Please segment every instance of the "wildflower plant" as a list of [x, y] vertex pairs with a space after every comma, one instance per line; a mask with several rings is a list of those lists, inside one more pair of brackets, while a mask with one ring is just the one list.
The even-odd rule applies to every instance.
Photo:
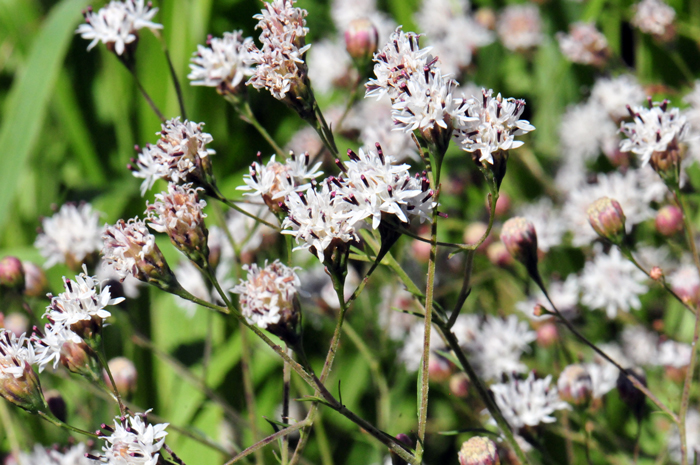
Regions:
[[[81, 15], [65, 0], [43, 16], [22, 10], [47, 3], [30, 0], [8, 4], [8, 31], [41, 31], [30, 41], [10, 33], [0, 93], [8, 101], [0, 125], [0, 143], [10, 155], [0, 178], [0, 328], [0, 397], [0, 422], [8, 440], [0, 441], [0, 455], [10, 463], [154, 465], [274, 463], [508, 464], [642, 462], [689, 464], [700, 450], [696, 345], [700, 336], [700, 257], [697, 246], [700, 170], [700, 77], [692, 62], [698, 37], [691, 8], [658, 0], [609, 1], [614, 16], [554, 0], [551, 8], [532, 2], [503, 6], [459, 0], [325, 2], [269, 1], [236, 4], [233, 16], [225, 4], [154, 5], [146, 0], [114, 0]], [[67, 47], [72, 32], [81, 45]]]

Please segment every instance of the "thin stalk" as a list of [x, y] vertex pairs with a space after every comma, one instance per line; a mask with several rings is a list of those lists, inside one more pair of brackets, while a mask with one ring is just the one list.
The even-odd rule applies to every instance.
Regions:
[[[243, 378], [244, 391], [246, 406], [248, 413], [248, 418], [250, 425], [250, 431], [254, 442], [259, 441], [259, 433], [256, 422], [257, 418], [257, 412], [254, 386], [250, 370], [251, 358], [247, 329], [243, 324], [239, 322], [239, 328], [241, 339], [241, 367]], [[258, 465], [264, 465], [264, 458], [261, 450], [255, 450], [255, 460]]]
[[12, 455], [16, 458], [18, 458], [21, 451], [21, 449], [18, 438], [17, 433], [15, 430], [15, 426], [10, 418], [10, 414], [7, 408], [7, 403], [3, 402], [0, 402], [0, 417], [4, 430], [6, 433], [10, 447]]
[[230, 313], [229, 309], [221, 307], [194, 296], [184, 289], [185, 288], [181, 288], [173, 292], [173, 294], [202, 306], [223, 314], [228, 314]]
[[[282, 423], [288, 424], [289, 420], [290, 392], [291, 372], [289, 364], [285, 363], [283, 365], [283, 395], [282, 418]], [[287, 465], [289, 458], [289, 440], [288, 436], [284, 436], [282, 440], [281, 461], [282, 465]], [[285, 351], [289, 354], [289, 348], [285, 345]]]
[[184, 101], [183, 95], [180, 83], [176, 73], [168, 50], [164, 39], [161, 41], [165, 57], [168, 64], [170, 74], [176, 93], [180, 110], [180, 113], [183, 120], [187, 120], [187, 118]]
[[253, 126], [258, 132], [267, 142], [280, 157], [285, 156], [285, 151], [281, 148], [267, 131], [260, 123], [255, 116], [247, 98], [237, 98], [235, 99], [227, 98], [233, 105], [239, 114], [239, 117], [245, 122]]
[[590, 347], [603, 358], [615, 366], [622, 373], [624, 373], [628, 380], [638, 389], [642, 392], [663, 411], [668, 414], [675, 423], [679, 425], [679, 418], [645, 386], [633, 375], [628, 373], [623, 367], [604, 352], [577, 330], [569, 320], [565, 318], [553, 303], [540, 277], [538, 276], [532, 278], [544, 294], [552, 308], [557, 316], [571, 332], [583, 342]]
[[305, 420], [296, 424], [283, 429], [265, 438], [246, 449], [224, 464], [227, 465], [231, 465], [237, 462], [243, 458], [253, 453], [261, 452], [263, 447], [273, 442], [280, 437], [284, 437], [306, 426], [307, 426], [307, 420]]
[[182, 459], [178, 456], [175, 453], [166, 443], [163, 443], [163, 449], [165, 449], [171, 457], [174, 462], [179, 465], [186, 465]]
[[681, 72], [685, 79], [688, 84], [694, 82], [695, 78], [692, 72], [681, 56], [677, 49], [674, 48], [669, 51], [668, 52], [673, 61]]
[[166, 119], [161, 112], [144, 88], [141, 83], [136, 74], [135, 70], [128, 66], [126, 66], [129, 71], [132, 75], [139, 90], [144, 98], [161, 122], [164, 123]]
[[[118, 404], [121, 416], [124, 416], [126, 412], [126, 409], [119, 392], [108, 364], [104, 355], [103, 350], [93, 350], [97, 357], [100, 363], [107, 374], [110, 381], [113, 393], [116, 400]], [[102, 349], [104, 349], [104, 344], [102, 340]]]
[[490, 413], [505, 436], [522, 465], [531, 463], [515, 439], [511, 428], [503, 416], [498, 406], [493, 399], [488, 390], [474, 370], [463, 351], [456, 337], [451, 330], [441, 324], [438, 318], [438, 327], [447, 341], [449, 346], [454, 353], [461, 365], [463, 370], [468, 376]]
[[250, 213], [244, 209], [240, 207], [234, 202], [230, 200], [225, 197], [217, 190], [214, 194], [215, 198], [231, 208], [238, 211], [246, 216], [255, 220], [277, 231], [281, 231], [281, 228], [265, 220]]
[[[687, 412], [689, 405], [690, 391], [697, 359], [697, 344], [700, 333], [700, 311], [696, 311], [695, 318], [694, 333], [691, 348], [691, 357], [684, 382], [679, 415], [679, 430], [681, 446], [681, 463], [687, 463], [687, 444], [686, 421]], [[695, 234], [685, 205], [682, 198], [676, 189], [674, 196], [681, 210], [688, 244], [696, 267], [700, 274], [700, 259], [695, 242]], [[675, 51], [676, 55], [679, 52]]]
[[63, 422], [57, 418], [52, 414], [41, 411], [37, 411], [38, 416], [52, 424], [56, 426], [72, 432], [87, 436], [96, 439], [100, 437], [97, 434], [86, 431], [72, 426], [68, 424]]

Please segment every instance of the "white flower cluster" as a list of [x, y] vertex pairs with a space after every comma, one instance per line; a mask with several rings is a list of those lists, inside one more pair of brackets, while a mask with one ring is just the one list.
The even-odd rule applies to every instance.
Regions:
[[308, 32], [305, 19], [307, 11], [303, 9], [293, 7], [295, 0], [274, 0], [270, 3], [265, 2], [265, 7], [260, 14], [253, 16], [259, 21], [255, 28], [263, 30], [259, 38], [262, 44], [262, 49], [251, 43], [249, 50], [250, 54], [249, 63], [255, 65], [254, 73], [247, 83], [258, 89], [268, 89], [274, 97], [280, 100], [285, 98], [293, 86], [297, 85], [304, 79], [307, 72], [303, 57], [311, 45], [305, 45], [305, 37]]
[[78, 205], [66, 203], [51, 217], [42, 219], [41, 231], [33, 244], [46, 259], [44, 267], [49, 268], [59, 263], [66, 263], [70, 266], [79, 266], [87, 256], [100, 250], [102, 229], [99, 223], [100, 212], [94, 211], [90, 203], [82, 203]]
[[642, 0], [634, 6], [635, 13], [631, 23], [642, 32], [661, 37], [665, 36], [672, 27], [676, 14], [674, 9], [661, 0]]
[[593, 23], [588, 23], [578, 22], [570, 25], [570, 34], [558, 33], [556, 37], [559, 43], [560, 50], [565, 57], [572, 62], [581, 64], [599, 66], [603, 66], [611, 54], [607, 40], [603, 34], [597, 30]]
[[536, 129], [528, 121], [519, 119], [525, 108], [525, 100], [510, 98], [503, 99], [500, 93], [494, 98], [492, 90], [482, 89], [482, 98], [472, 97], [465, 102], [464, 119], [464, 124], [456, 129], [455, 135], [463, 150], [470, 152], [480, 152], [479, 161], [493, 164], [493, 152], [514, 149], [523, 145], [522, 141], [515, 140], [515, 136], [525, 134]]
[[206, 205], [206, 201], [199, 199], [198, 192], [204, 190], [200, 188], [193, 188], [191, 184], [177, 185], [169, 182], [167, 191], [155, 195], [156, 202], [152, 204], [147, 204], [148, 225], [155, 231], [168, 234], [172, 241], [177, 244], [179, 248], [183, 248], [189, 251], [196, 248], [205, 254], [206, 234], [206, 229], [204, 225], [204, 219], [207, 215], [202, 211]]
[[106, 227], [105, 232], [102, 237], [103, 243], [102, 254], [106, 263], [112, 266], [117, 275], [122, 279], [132, 276], [142, 280], [142, 275], [138, 265], [157, 250], [155, 239], [146, 226], [143, 220], [134, 217], [126, 222], [120, 219], [115, 225]]
[[65, 450], [47, 449], [38, 444], [34, 446], [34, 448], [31, 453], [20, 453], [18, 461], [20, 465], [94, 465], [95, 462], [86, 457], [87, 446], [83, 443], [79, 443]]
[[678, 368], [686, 367], [690, 363], [691, 353], [692, 350], [690, 345], [667, 339], [661, 340], [657, 333], [649, 331], [641, 325], [624, 327], [621, 337], [623, 351], [626, 357], [636, 366], [660, 366]]
[[129, 167], [135, 177], [144, 179], [141, 185], [141, 192], [142, 196], [151, 188], [158, 179], [164, 178], [174, 183], [180, 183], [192, 181], [191, 176], [196, 170], [202, 170], [202, 164], [208, 162], [207, 157], [214, 154], [214, 150], [205, 147], [214, 140], [210, 134], [202, 132], [203, 123], [195, 123], [187, 120], [181, 122], [179, 116], [163, 123], [161, 132], [155, 134], [162, 136], [156, 145], [147, 144]]
[[93, 459], [116, 465], [157, 465], [159, 457], [159, 452], [164, 444], [168, 423], [158, 424], [146, 424], [144, 418], [148, 411], [144, 414], [128, 415], [121, 418], [115, 418], [114, 427], [104, 425], [103, 429], [109, 432], [109, 435], [100, 432], [99, 437], [107, 442], [103, 447], [103, 455], [99, 457], [89, 456]]
[[260, 268], [256, 264], [244, 265], [243, 269], [247, 272], [247, 280], [241, 280], [240, 284], [234, 287], [231, 292], [239, 294], [242, 314], [250, 324], [254, 324], [263, 329], [267, 329], [271, 325], [278, 324], [285, 311], [290, 312], [294, 309], [294, 300], [301, 283], [294, 269], [284, 265], [278, 259], [271, 264], [265, 264], [265, 268]]
[[260, 196], [273, 211], [277, 209], [277, 204], [284, 201], [287, 196], [295, 192], [302, 192], [308, 190], [316, 178], [324, 174], [319, 169], [321, 165], [320, 161], [311, 167], [309, 154], [304, 152], [301, 156], [296, 156], [292, 151], [284, 163], [277, 162], [274, 154], [265, 166], [258, 153], [259, 160], [250, 166], [249, 174], [244, 176], [245, 186], [240, 186], [236, 189], [247, 191], [244, 195], [251, 196]]
[[0, 328], [0, 380], [12, 377], [16, 379], [23, 377], [26, 368], [36, 364], [38, 359], [34, 347], [24, 333], [18, 336], [11, 331], [4, 328]]
[[197, 50], [192, 59], [190, 65], [191, 71], [187, 78], [191, 80], [191, 85], [215, 87], [222, 93], [234, 92], [237, 87], [247, 78], [253, 74], [253, 69], [249, 66], [250, 60], [249, 50], [252, 46], [252, 38], [248, 37], [244, 38], [242, 31], [225, 32], [223, 38], [208, 37], [206, 46], [198, 45]]
[[163, 26], [152, 21], [159, 8], [153, 8], [150, 1], [146, 3], [142, 0], [132, 0], [118, 1], [114, 0], [96, 13], [90, 8], [84, 12], [85, 23], [81, 24], [76, 31], [83, 39], [92, 40], [87, 49], [90, 50], [100, 42], [103, 42], [107, 47], [118, 55], [123, 55], [127, 45], [136, 43], [139, 29], [146, 28], [153, 30], [162, 29]]
[[632, 152], [640, 156], [642, 164], [646, 165], [654, 152], [664, 152], [668, 150], [677, 148], [678, 144], [686, 141], [688, 134], [688, 126], [685, 116], [681, 114], [679, 109], [674, 107], [669, 109], [667, 101], [651, 104], [650, 100], [649, 108], [640, 106], [628, 109], [634, 121], [627, 123], [622, 123], [620, 129], [628, 138], [621, 141], [620, 150], [624, 152]]
[[400, 222], [409, 223], [414, 216], [421, 221], [430, 220], [435, 203], [432, 199], [434, 195], [425, 177], [411, 176], [406, 164], [398, 165], [392, 156], [384, 154], [379, 145], [376, 152], [360, 150], [359, 155], [349, 150], [350, 160], [345, 163], [337, 161], [342, 172], [338, 177], [332, 176], [321, 182], [321, 190], [310, 188], [305, 193], [296, 192], [286, 196], [285, 204], [289, 216], [283, 222], [283, 228], [293, 228], [282, 233], [295, 235], [297, 243], [303, 242], [298, 248], [310, 248], [323, 261], [325, 251], [335, 239], [347, 243], [358, 239], [355, 229], [357, 223], [372, 218], [372, 227], [376, 229], [385, 215], [394, 215]]
[[502, 11], [498, 19], [497, 28], [497, 32], [503, 45], [510, 50], [526, 50], [538, 46], [544, 38], [539, 10], [536, 4], [520, 4], [518, 5], [509, 5]]
[[541, 423], [551, 423], [557, 420], [552, 415], [555, 411], [560, 410], [570, 409], [569, 405], [560, 399], [556, 387], [551, 387], [551, 374], [543, 379], [536, 379], [532, 371], [525, 380], [520, 380], [511, 376], [507, 383], [495, 384], [490, 388], [494, 395], [495, 400], [506, 420], [515, 430], [528, 426], [536, 426]]

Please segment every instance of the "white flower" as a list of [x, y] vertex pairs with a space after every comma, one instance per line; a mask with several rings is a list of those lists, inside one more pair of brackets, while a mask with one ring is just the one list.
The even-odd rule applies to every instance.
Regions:
[[71, 330], [62, 321], [61, 323], [45, 325], [44, 334], [40, 337], [35, 335], [31, 338], [34, 344], [39, 372], [42, 372], [52, 361], [54, 370], [60, 362], [63, 345], [68, 342], [78, 344], [83, 343], [83, 339]]
[[586, 103], [575, 105], [568, 108], [561, 120], [559, 131], [562, 152], [565, 158], [587, 161], [595, 160], [601, 152], [611, 156], [619, 144], [618, 130], [615, 124], [610, 118], [604, 106], [594, 100], [590, 100]]
[[668, 100], [661, 103], [656, 103], [648, 107], [637, 106], [629, 110], [633, 118], [633, 122], [621, 124], [620, 131], [628, 137], [620, 142], [620, 150], [624, 152], [632, 152], [640, 156], [643, 166], [648, 163], [653, 153], [676, 149], [679, 143], [686, 142], [688, 138], [688, 127], [685, 116], [681, 114], [678, 108], [668, 108]]
[[530, 351], [529, 344], [536, 339], [536, 333], [531, 330], [526, 322], [519, 321], [514, 314], [505, 319], [487, 315], [485, 320], [477, 331], [472, 334], [472, 338], [465, 345], [478, 373], [487, 380], [498, 380], [504, 374], [527, 372], [527, 367], [520, 360], [523, 353]]
[[[695, 454], [700, 455], [700, 412], [693, 408], [689, 408], [687, 412], [686, 421], [686, 438], [688, 455], [687, 456], [687, 464], [691, 465], [695, 463]], [[674, 426], [668, 440], [668, 448], [669, 454], [674, 463], [681, 463], [681, 443], [678, 428]]]
[[94, 211], [90, 203], [82, 203], [78, 205], [66, 202], [53, 217], [42, 219], [41, 232], [35, 240], [34, 245], [46, 259], [44, 267], [49, 268], [59, 263], [66, 263], [70, 266], [80, 265], [87, 256], [98, 251], [101, 246], [101, 237], [102, 229], [99, 225], [100, 212]]
[[256, 65], [252, 77], [245, 83], [258, 89], [267, 88], [277, 100], [283, 100], [294, 86], [303, 85], [307, 72], [303, 57], [311, 45], [305, 45], [305, 37], [308, 32], [305, 19], [307, 11], [303, 9], [293, 7], [296, 0], [275, 0], [271, 3], [265, 3], [265, 7], [260, 14], [253, 16], [259, 21], [255, 28], [263, 30], [259, 38], [262, 44], [262, 49], [251, 43], [249, 64]]
[[65, 450], [47, 449], [36, 443], [31, 453], [27, 453], [21, 452], [18, 461], [19, 465], [94, 465], [95, 462], [85, 456], [87, 449], [86, 443], [79, 443]]
[[[560, 312], [567, 316], [576, 315], [580, 289], [578, 279], [575, 274], [570, 274], [565, 281], [552, 281], [548, 287], [548, 292], [550, 297]], [[520, 302], [516, 304], [516, 308], [532, 320], [536, 321], [549, 319], [553, 317], [549, 315], [534, 316], [534, 308], [539, 305], [551, 311], [551, 305], [542, 292], [538, 290], [535, 294], [525, 301]], [[539, 242], [539, 229], [538, 231], [538, 244]]]
[[74, 281], [63, 278], [65, 291], [51, 299], [51, 303], [44, 315], [54, 322], [68, 327], [79, 322], [96, 319], [103, 320], [112, 315], [104, 307], [120, 304], [124, 297], [112, 298], [109, 290], [110, 286], [103, 287], [94, 277], [87, 275], [87, 268], [83, 264], [83, 273], [77, 275]]
[[288, 210], [288, 216], [284, 220], [282, 234], [294, 235], [298, 246], [293, 250], [308, 249], [318, 257], [320, 261], [324, 262], [324, 252], [335, 242], [346, 243], [359, 240], [354, 223], [350, 223], [348, 219], [352, 214], [349, 201], [336, 197], [336, 191], [332, 190], [331, 186], [336, 187], [329, 180], [322, 183], [321, 190], [310, 189], [303, 193], [294, 193], [286, 198], [285, 205]]
[[116, 417], [114, 423], [114, 428], [108, 426], [103, 428], [112, 434], [108, 435], [100, 432], [100, 438], [106, 441], [103, 451], [103, 456], [99, 459], [113, 465], [154, 465], [158, 464], [159, 452], [164, 445], [168, 423], [160, 424], [146, 424], [143, 418], [148, 412], [132, 416], [128, 414], [123, 419]]
[[[617, 381], [620, 372], [617, 367], [596, 353], [592, 362], [584, 364], [584, 366], [588, 372], [591, 378], [593, 389], [593, 397], [598, 400], [617, 386]], [[615, 343], [602, 343], [597, 345], [601, 350], [623, 367], [629, 367], [631, 364], [624, 355], [621, 348]]]
[[635, 13], [631, 23], [645, 33], [652, 34], [658, 36], [665, 36], [669, 29], [673, 26], [673, 22], [676, 14], [674, 9], [660, 0], [642, 0], [633, 7]]
[[159, 8], [152, 8], [150, 2], [144, 5], [144, 0], [126, 0], [122, 2], [113, 0], [109, 4], [102, 8], [96, 13], [90, 8], [84, 12], [85, 23], [80, 25], [76, 31], [83, 38], [91, 41], [87, 50], [91, 50], [98, 42], [103, 42], [107, 47], [118, 55], [123, 55], [127, 45], [133, 43], [137, 40], [139, 29], [146, 28], [153, 30], [162, 29], [162, 25], [150, 21], [157, 12]]
[[491, 97], [494, 91], [483, 89], [481, 98], [472, 97], [465, 101], [463, 125], [455, 128], [455, 135], [464, 151], [471, 152], [480, 152], [479, 161], [484, 161], [493, 164], [492, 153], [499, 150], [505, 151], [523, 146], [523, 141], [516, 141], [515, 136], [525, 134], [536, 129], [528, 121], [519, 119], [525, 109], [525, 101], [512, 98], [503, 99], [500, 93], [495, 98]]
[[161, 137], [156, 146], [148, 144], [141, 152], [137, 160], [132, 160], [130, 167], [135, 177], [144, 179], [141, 188], [142, 196], [152, 187], [156, 180], [164, 178], [174, 183], [181, 183], [195, 181], [203, 175], [199, 172], [205, 169], [201, 166], [207, 157], [214, 154], [214, 150], [205, 147], [214, 140], [210, 134], [202, 132], [203, 123], [195, 123], [187, 120], [181, 122], [179, 116], [163, 123], [161, 132], [155, 133]]
[[678, 368], [687, 367], [690, 363], [691, 356], [693, 348], [690, 345], [670, 340], [665, 340], [659, 344], [657, 357], [654, 363], [655, 365]]
[[685, 301], [692, 302], [696, 302], [700, 297], [700, 275], [695, 265], [688, 260], [688, 261], [680, 266], [672, 273], [668, 277], [668, 282], [675, 293]]
[[230, 291], [239, 295], [242, 314], [250, 324], [254, 324], [263, 329], [268, 329], [268, 326], [277, 325], [281, 319], [289, 318], [288, 314], [295, 313], [295, 299], [301, 283], [294, 269], [286, 266], [277, 260], [271, 264], [265, 263], [265, 268], [260, 268], [256, 264], [244, 265], [243, 269], [247, 272], [247, 279], [242, 281]]
[[622, 347], [625, 355], [635, 366], [649, 365], [654, 365], [658, 356], [658, 350], [659, 338], [657, 334], [647, 330], [641, 325], [627, 326], [623, 329], [621, 336]]
[[532, 371], [524, 381], [510, 376], [509, 382], [502, 384], [495, 384], [491, 387], [495, 400], [507, 422], [516, 430], [526, 426], [536, 426], [541, 423], [552, 423], [557, 420], [551, 415], [557, 410], [564, 410], [570, 408], [568, 404], [560, 399], [556, 387], [550, 387], [551, 375], [543, 379], [536, 380]]
[[326, 39], [315, 43], [313, 48], [310, 49], [306, 61], [308, 65], [308, 73], [313, 85], [314, 91], [323, 94], [327, 94], [331, 92], [334, 87], [342, 83], [350, 84], [350, 79], [356, 79], [351, 77], [352, 71], [352, 62], [350, 56], [346, 51], [345, 44], [338, 40], [330, 40]]
[[158, 250], [155, 241], [155, 237], [151, 234], [143, 221], [136, 218], [126, 221], [120, 220], [113, 226], [107, 226], [104, 232], [102, 254], [105, 262], [113, 267], [120, 279], [124, 279], [128, 276], [132, 276], [143, 281], [144, 276], [139, 267], [143, 262]]
[[604, 65], [610, 55], [610, 51], [607, 40], [603, 34], [597, 30], [594, 23], [589, 23], [577, 22], [570, 25], [570, 34], [557, 33], [556, 37], [559, 43], [559, 47], [563, 55], [569, 60], [575, 63], [598, 66]]
[[242, 83], [244, 79], [252, 75], [253, 69], [247, 64], [250, 60], [248, 49], [252, 46], [252, 38], [248, 37], [244, 38], [242, 31], [234, 31], [230, 33], [225, 31], [223, 38], [216, 38], [208, 37], [206, 46], [198, 45], [198, 49], [191, 61], [190, 67], [191, 71], [188, 77], [193, 85], [215, 87], [223, 93], [232, 92]]
[[27, 366], [31, 367], [37, 362], [37, 358], [34, 348], [29, 342], [29, 340], [24, 333], [19, 336], [4, 328], [0, 328], [0, 380], [12, 377], [19, 380], [24, 374]]
[[553, 205], [552, 200], [546, 197], [542, 197], [536, 202], [531, 204], [527, 204], [521, 207], [517, 216], [521, 216], [529, 220], [534, 226], [537, 232], [538, 248], [544, 252], [548, 251], [552, 248], [561, 244], [563, 237], [567, 230], [566, 225], [562, 219], [560, 210]]
[[533, 4], [524, 4], [522, 5], [509, 5], [502, 11], [499, 17], [497, 27], [497, 32], [504, 46], [511, 50], [525, 50], [539, 45], [543, 39], [541, 20], [539, 10], [537, 6]]
[[420, 36], [411, 32], [405, 34], [400, 25], [391, 36], [387, 44], [375, 54], [373, 61], [375, 62], [374, 69], [375, 79], [370, 79], [366, 85], [367, 90], [365, 97], [375, 97], [380, 98], [386, 94], [393, 99], [397, 97], [406, 78], [416, 73], [423, 74], [424, 68], [433, 62], [429, 47], [421, 49], [419, 43]]
[[634, 75], [624, 74], [613, 78], [601, 78], [597, 79], [591, 91], [591, 99], [602, 105], [611, 117], [616, 120], [620, 120], [629, 114], [626, 108], [627, 105], [636, 106], [643, 102], [645, 95], [644, 91]]
[[608, 254], [598, 253], [593, 261], [587, 262], [579, 280], [582, 292], [581, 302], [590, 308], [605, 310], [608, 318], [614, 318], [619, 310], [627, 312], [631, 309], [638, 309], [642, 306], [638, 296], [645, 294], [648, 289], [644, 282], [647, 276], [639, 270], [629, 261], [623, 257], [617, 248], [612, 248]]

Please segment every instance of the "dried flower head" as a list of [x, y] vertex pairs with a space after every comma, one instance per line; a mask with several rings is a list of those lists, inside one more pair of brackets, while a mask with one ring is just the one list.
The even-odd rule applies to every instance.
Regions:
[[78, 205], [66, 203], [51, 217], [42, 219], [41, 231], [34, 243], [46, 260], [44, 267], [49, 268], [59, 263], [65, 263], [71, 268], [79, 269], [82, 263], [91, 255], [99, 251], [101, 244], [100, 237], [103, 229], [99, 226], [99, 212], [95, 211], [89, 203], [82, 203]]
[[202, 132], [203, 123], [195, 123], [187, 120], [183, 122], [177, 117], [163, 123], [161, 132], [155, 133], [161, 137], [156, 145], [149, 144], [142, 150], [136, 149], [140, 152], [137, 159], [132, 159], [129, 167], [135, 177], [144, 179], [141, 186], [141, 195], [151, 188], [157, 180], [163, 178], [177, 184], [192, 182], [198, 185], [209, 186], [211, 182], [211, 161], [209, 156], [215, 154], [214, 150], [206, 147], [213, 139], [210, 134]]
[[299, 307], [297, 292], [301, 285], [299, 278], [293, 268], [287, 267], [278, 260], [261, 268], [255, 264], [244, 265], [243, 269], [247, 272], [247, 278], [230, 291], [239, 295], [242, 313], [248, 322], [277, 335], [290, 344], [294, 344], [298, 336], [297, 331], [297, 325], [299, 321]]
[[197, 50], [192, 59], [190, 65], [191, 71], [187, 78], [191, 80], [191, 85], [215, 87], [220, 94], [224, 95], [237, 93], [245, 78], [249, 77], [253, 74], [253, 70], [250, 66], [250, 55], [248, 50], [252, 47], [252, 38], [248, 37], [244, 38], [241, 30], [230, 32], [225, 32], [223, 38], [208, 37], [206, 46], [198, 45]]
[[150, 1], [144, 4], [144, 0], [127, 0], [123, 2], [114, 0], [96, 13], [90, 8], [83, 12], [85, 23], [80, 25], [76, 31], [84, 39], [91, 40], [87, 50], [92, 49], [98, 42], [103, 42], [109, 50], [120, 56], [126, 53], [133, 53], [138, 40], [138, 30], [145, 28], [153, 30], [162, 29], [163, 26], [151, 21], [159, 9], [153, 8]]
[[157, 465], [160, 451], [164, 444], [168, 423], [160, 424], [147, 424], [145, 418], [149, 410], [143, 414], [129, 415], [115, 418], [114, 427], [103, 425], [103, 429], [111, 434], [101, 432], [97, 435], [107, 443], [103, 447], [103, 455], [99, 457], [88, 455], [92, 459], [117, 465]]
[[198, 192], [202, 188], [193, 188], [191, 184], [179, 185], [171, 183], [168, 186], [168, 192], [163, 192], [155, 196], [156, 202], [147, 206], [146, 212], [148, 216], [146, 220], [151, 228], [155, 231], [168, 234], [171, 241], [176, 247], [201, 267], [206, 267], [209, 253], [207, 242], [208, 232], [204, 222], [205, 215], [202, 210], [206, 205], [205, 201], [199, 199]]
[[595, 28], [595, 24], [579, 22], [570, 25], [570, 34], [558, 33], [556, 37], [559, 43], [560, 50], [566, 58], [575, 63], [595, 66], [600, 67], [604, 66], [610, 57], [611, 53], [607, 40], [603, 34]]

